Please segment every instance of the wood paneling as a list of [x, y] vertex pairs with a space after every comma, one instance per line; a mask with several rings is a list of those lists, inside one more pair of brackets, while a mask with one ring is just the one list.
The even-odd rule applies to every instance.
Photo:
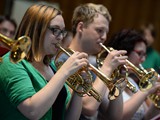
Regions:
[[3, 15], [4, 13], [5, 0], [1, 0], [0, 7], [0, 15]]
[[[114, 33], [123, 28], [133, 28], [138, 29], [142, 23], [152, 23], [155, 25], [157, 32], [157, 36], [154, 46], [159, 52], [160, 50], [160, 46], [159, 48], [160, 40], [160, 13], [159, 15], [160, 7], [160, 0], [44, 0], [50, 2], [55, 2], [59, 3], [60, 7], [60, 8], [63, 12], [63, 16], [65, 20], [66, 26], [67, 29], [71, 30], [71, 20], [74, 8], [80, 4], [86, 3], [87, 2], [91, 2], [105, 5], [109, 10], [112, 16], [112, 21], [110, 25], [110, 28], [109, 37]], [[0, 6], [1, 10], [4, 6], [2, 3]], [[1, 1], [4, 3], [4, 0]], [[37, 0], [39, 1], [41, 0]]]
[[159, 51], [160, 51], [160, 46], [159, 48], [160, 40], [160, 13], [159, 15], [160, 7], [160, 0], [117, 0], [77, 0], [73, 1], [63, 0], [48, 0], [46, 1], [53, 2], [58, 2], [60, 5], [60, 7], [64, 14], [63, 14], [66, 24], [66, 28], [70, 30], [71, 28], [71, 19], [73, 12], [74, 8], [80, 4], [86, 3], [87, 2], [91, 2], [105, 5], [109, 10], [112, 16], [112, 21], [110, 25], [110, 31], [108, 37], [110, 38], [111, 35], [123, 28], [128, 28], [139, 29], [141, 24], [148, 23], [153, 23], [157, 31], [157, 37], [154, 43], [154, 47]]

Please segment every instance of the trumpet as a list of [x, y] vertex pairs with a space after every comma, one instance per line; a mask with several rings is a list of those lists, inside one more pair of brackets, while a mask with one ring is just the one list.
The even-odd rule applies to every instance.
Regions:
[[152, 94], [148, 96], [149, 98], [155, 106], [156, 107], [160, 109], [160, 96], [155, 94]]
[[[160, 109], [160, 95], [158, 95], [155, 93], [152, 94], [148, 96], [148, 97], [156, 107]], [[160, 76], [157, 72], [153, 73], [157, 76], [154, 78], [158, 77], [157, 78], [154, 82], [156, 81], [158, 82], [160, 81], [157, 81], [160, 77]], [[141, 70], [145, 71], [145, 70], [141, 64], [139, 66]], [[159, 92], [160, 90], [160, 88], [157, 88], [159, 89], [155, 92]], [[153, 67], [152, 70], [154, 70]]]
[[[121, 80], [121, 78], [126, 79], [126, 87], [132, 91], [133, 93], [137, 92], [137, 90], [135, 86], [129, 81], [127, 79], [128, 73], [128, 69], [126, 65], [121, 65], [123, 66], [118, 66], [118, 68], [114, 70], [114, 71], [111, 76], [112, 79], [117, 79], [117, 81]], [[107, 53], [109, 53], [114, 50], [112, 47], [108, 47], [104, 46], [101, 42], [100, 45], [103, 49], [97, 56], [97, 60], [98, 68], [100, 68], [103, 64], [103, 58], [104, 58], [108, 55], [105, 54], [107, 50]], [[130, 63], [127, 59], [126, 61]]]
[[[86, 94], [90, 96], [92, 96], [99, 101], [102, 101], [99, 99], [101, 99], [100, 95], [96, 92], [96, 90], [92, 87], [93, 79], [90, 72], [89, 73], [87, 66], [86, 68], [82, 68], [79, 72], [84, 70], [87, 71], [88, 75], [90, 79], [88, 80], [91, 82], [87, 83], [83, 80], [83, 79], [79, 74], [79, 73], [75, 75], [74, 74], [74, 79], [71, 75], [71, 77], [67, 79], [66, 83], [81, 96], [84, 96], [82, 95]], [[118, 82], [114, 83], [113, 82], [113, 81], [91, 64], [88, 65], [88, 66], [93, 73], [95, 73], [95, 75], [101, 79], [109, 89], [109, 93], [108, 97], [110, 100], [114, 100], [115, 99], [120, 95], [121, 91], [121, 87]], [[70, 49], [67, 49], [67, 50], [62, 47], [58, 44], [57, 43], [57, 47], [60, 48], [63, 52], [69, 56], [74, 53], [74, 51]], [[57, 60], [59, 59], [61, 55], [60, 52], [56, 55], [55, 60], [55, 65], [59, 68], [62, 64], [63, 62]], [[84, 88], [80, 91], [76, 88]], [[123, 80], [121, 80], [121, 83], [125, 81]]]
[[150, 89], [155, 83], [155, 81], [156, 83], [159, 77], [159, 74], [152, 68], [146, 69], [145, 70], [141, 64], [140, 63], [139, 68], [137, 67], [136, 66], [133, 70], [133, 66], [131, 69], [134, 71], [136, 75], [139, 79], [140, 80], [139, 85], [141, 91], [144, 91]]
[[[126, 60], [127, 63], [131, 70], [135, 72], [136, 75], [139, 79], [140, 80], [139, 85], [141, 91], [145, 91], [149, 89], [153, 86], [160, 76], [159, 75], [153, 68], [147, 69], [147, 70], [143, 68], [141, 64], [140, 63], [139, 68], [137, 67], [128, 60]], [[149, 98], [157, 108], [160, 108], [160, 96], [159, 96], [155, 94], [152, 94], [148, 96]], [[109, 48], [105, 47], [101, 42], [100, 44], [104, 50], [98, 55], [97, 60], [99, 66], [103, 64], [101, 59], [100, 58], [106, 50], [108, 53], [115, 49], [111, 48]], [[128, 74], [126, 73], [126, 74], [121, 76], [120, 70], [119, 72], [120, 67], [119, 66], [118, 70], [114, 71], [113, 75], [112, 76], [113, 78], [112, 79], [116, 77], [116, 76], [121, 77], [127, 77]], [[136, 92], [136, 87], [129, 81], [127, 81], [127, 86], [132, 92]], [[128, 67], [124, 65], [123, 66], [126, 70], [126, 72], [128, 72]]]
[[[102, 100], [101, 96], [100, 95], [92, 86], [92, 77], [91, 73], [87, 70], [87, 68], [83, 67], [85, 68], [82, 68], [74, 74], [69, 77], [66, 81], [67, 85], [75, 91], [79, 96], [83, 97], [84, 95], [93, 96], [97, 101], [101, 102]], [[55, 58], [55, 64], [58, 69], [61, 67], [65, 60], [63, 61], [59, 60], [61, 59], [61, 56], [65, 55], [65, 57], [72, 56], [70, 55], [74, 53], [74, 51], [70, 49], [65, 49], [61, 46], [59, 45], [61, 44], [56, 44], [56, 47], [60, 49], [62, 51], [58, 52], [58, 53]], [[86, 76], [84, 79], [83, 74], [85, 71]], [[63, 54], [64, 53], [66, 54]]]
[[[26, 55], [28, 52], [31, 46], [31, 41], [29, 37], [27, 36], [22, 36], [17, 39], [19, 40], [13, 40], [1, 34], [0, 35], [0, 40], [7, 48], [11, 49], [10, 56], [10, 61], [14, 63], [20, 62]], [[0, 62], [4, 61], [2, 60], [4, 59], [0, 58]]]

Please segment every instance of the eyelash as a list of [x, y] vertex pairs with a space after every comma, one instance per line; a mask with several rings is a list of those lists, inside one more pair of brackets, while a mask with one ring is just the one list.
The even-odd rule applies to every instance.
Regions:
[[102, 33], [104, 31], [100, 29], [96, 29], [96, 30], [98, 33]]

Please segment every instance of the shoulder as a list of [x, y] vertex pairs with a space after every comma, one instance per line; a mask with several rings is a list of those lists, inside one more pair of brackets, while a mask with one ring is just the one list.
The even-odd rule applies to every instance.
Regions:
[[8, 53], [5, 55], [4, 55], [2, 59], [3, 59], [1, 63], [0, 64], [0, 73], [1, 73], [0, 77], [0, 81], [5, 80], [6, 81], [10, 79], [8, 78], [12, 78], [17, 75], [17, 76], [21, 76], [19, 75], [25, 73], [22, 71], [25, 71], [25, 68], [23, 64], [25, 63], [25, 60], [22, 61], [18, 63], [12, 63], [10, 60], [10, 52]]
[[16, 68], [22, 66], [25, 62], [26, 64], [25, 60], [19, 61], [21, 62], [15, 63], [11, 62], [10, 56], [10, 52], [8, 53], [2, 57], [2, 62], [0, 64], [0, 72], [4, 72], [2, 71], [6, 70], [10, 71], [12, 69], [13, 71], [15, 67]]

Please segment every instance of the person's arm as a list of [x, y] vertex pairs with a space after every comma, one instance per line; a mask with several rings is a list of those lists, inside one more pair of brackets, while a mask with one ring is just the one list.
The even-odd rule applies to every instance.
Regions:
[[81, 66], [87, 66], [88, 62], [87, 57], [87, 55], [83, 53], [84, 54], [76, 52], [69, 58], [68, 59], [61, 67], [51, 79], [46, 86], [39, 91], [31, 97], [25, 100], [18, 105], [18, 110], [25, 116], [29, 119], [39, 119], [50, 109], [52, 105], [55, 101], [67, 78], [81, 68], [83, 67]]
[[159, 80], [158, 81], [157, 84], [158, 83], [159, 83], [159, 84], [158, 84], [157, 85], [153, 87], [157, 88], [155, 87], [159, 88], [157, 89], [156, 90], [153, 94], [154, 96], [155, 94], [157, 98], [158, 97], [157, 101], [155, 100], [157, 103], [158, 104], [154, 104], [153, 101], [155, 99], [151, 99], [151, 98], [149, 95], [148, 98], [149, 99], [151, 103], [149, 107], [148, 111], [146, 111], [146, 113], [144, 117], [144, 120], [147, 120], [152, 118], [158, 115], [159, 113], [160, 115], [160, 110], [159, 106], [160, 107], [158, 98], [159, 100], [160, 98], [160, 89], [159, 91], [160, 86]]
[[[100, 70], [104, 75], [105, 73], [105, 75], [110, 77], [115, 68], [118, 68], [116, 67], [122, 64], [125, 64], [126, 61], [125, 60], [129, 57], [125, 56], [119, 56], [123, 54], [123, 55], [126, 54], [126, 51], [121, 50], [119, 51], [115, 50], [111, 52], [110, 52], [106, 58], [103, 63], [103, 65]], [[93, 116], [96, 112], [98, 110], [99, 106], [101, 103], [102, 102], [99, 102], [95, 99], [92, 97], [86, 96], [82, 98], [83, 102], [83, 105], [82, 114], [86, 116]], [[93, 82], [93, 86], [102, 97], [102, 99], [104, 98], [106, 91], [107, 87], [101, 79], [97, 77], [94, 83]]]
[[123, 115], [123, 119], [128, 120], [130, 120], [136, 112], [138, 109], [146, 99], [148, 94], [145, 92], [139, 91], [133, 95], [130, 99], [125, 102], [124, 101]]
[[100, 116], [100, 120], [121, 120], [122, 116], [123, 104], [123, 99], [121, 94], [120, 96], [119, 96], [114, 100], [110, 100], [109, 102], [108, 97], [107, 95], [104, 100], [102, 102], [99, 109], [98, 116], [99, 118]]
[[[124, 103], [123, 115], [123, 119], [127, 120], [131, 119], [134, 114], [135, 114], [138, 109], [145, 101], [148, 95], [149, 95], [155, 92], [160, 86], [159, 84], [157, 84], [150, 89], [143, 92], [141, 91], [139, 91], [136, 93], [128, 100]], [[146, 111], [148, 110], [146, 109], [145, 109]]]
[[72, 91], [72, 98], [70, 102], [66, 111], [65, 120], [79, 120], [81, 114], [82, 108], [82, 97], [79, 96], [76, 92]]
[[156, 107], [154, 107], [156, 106], [152, 103], [149, 108], [144, 117], [144, 120], [148, 120], [158, 115], [159, 113], [160, 115], [160, 109]]
[[[99, 102], [94, 98], [90, 96], [86, 96], [82, 98], [83, 101], [83, 105], [82, 114], [86, 116], [93, 116], [96, 112], [98, 108], [101, 103], [102, 102]], [[102, 100], [105, 92], [106, 92], [106, 86], [99, 78], [97, 79], [96, 80], [93, 85], [93, 86], [98, 92], [102, 97]]]

